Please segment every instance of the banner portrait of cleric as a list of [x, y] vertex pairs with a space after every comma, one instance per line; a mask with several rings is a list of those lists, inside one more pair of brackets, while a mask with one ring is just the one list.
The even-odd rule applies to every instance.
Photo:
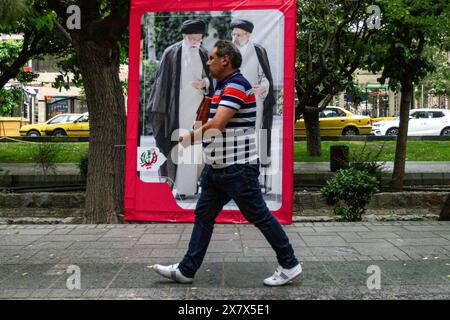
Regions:
[[[142, 19], [141, 52], [139, 88], [139, 131], [137, 159], [138, 178], [145, 183], [167, 183], [178, 206], [183, 209], [194, 209], [201, 191], [200, 178], [208, 159], [205, 144], [199, 143], [183, 148], [179, 146], [178, 137], [191, 130], [196, 118], [196, 112], [204, 96], [213, 96], [217, 81], [211, 77], [207, 64], [210, 52], [217, 40], [231, 40], [240, 50], [242, 57], [241, 73], [249, 80], [256, 97], [256, 107], [255, 134], [260, 170], [260, 185], [265, 200], [270, 210], [278, 210], [281, 206], [282, 191], [283, 131], [284, 31], [284, 15], [276, 10], [238, 10], [234, 11], [199, 12], [171, 12], [145, 13]], [[233, 200], [224, 206], [224, 210], [239, 210]]]
[[201, 146], [197, 145], [184, 149], [179, 149], [175, 160], [172, 153], [178, 142], [173, 140], [172, 136], [178, 134], [179, 129], [190, 130], [194, 122], [197, 109], [204, 96], [212, 94], [212, 82], [208, 76], [207, 64], [208, 52], [200, 45], [205, 33], [206, 25], [204, 21], [199, 19], [190, 19], [183, 22], [180, 28], [182, 39], [171, 45], [164, 50], [161, 60], [156, 72], [155, 78], [148, 97], [145, 102], [145, 108], [149, 115], [148, 124], [152, 127], [154, 142], [158, 149], [164, 156], [166, 161], [160, 165], [158, 174], [160, 179], [169, 183], [177, 198], [184, 199], [197, 193], [198, 186], [197, 182], [203, 168], [201, 151]]

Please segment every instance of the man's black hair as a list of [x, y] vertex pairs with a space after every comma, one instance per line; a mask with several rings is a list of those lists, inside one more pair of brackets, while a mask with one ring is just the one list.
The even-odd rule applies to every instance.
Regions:
[[217, 55], [218, 57], [222, 57], [226, 55], [229, 57], [231, 63], [234, 68], [238, 68], [241, 66], [242, 62], [242, 56], [238, 48], [231, 41], [225, 40], [218, 40], [215, 44], [214, 47], [218, 48], [217, 49]]

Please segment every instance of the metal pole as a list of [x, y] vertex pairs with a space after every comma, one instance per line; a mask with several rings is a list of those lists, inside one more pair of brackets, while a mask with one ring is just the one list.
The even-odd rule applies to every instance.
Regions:
[[424, 90], [424, 86], [422, 83], [421, 88], [421, 107], [424, 108], [424, 93], [423, 88]]
[[366, 88], [366, 115], [368, 115], [368, 94], [367, 85]]

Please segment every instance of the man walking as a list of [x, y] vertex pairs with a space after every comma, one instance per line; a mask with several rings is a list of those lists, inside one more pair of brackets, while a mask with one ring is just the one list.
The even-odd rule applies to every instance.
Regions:
[[259, 172], [259, 162], [255, 142], [256, 105], [254, 92], [250, 84], [239, 71], [243, 59], [238, 49], [232, 42], [221, 40], [216, 43], [209, 56], [208, 64], [210, 76], [218, 80], [211, 106], [209, 121], [200, 128], [180, 137], [179, 141], [185, 147], [202, 140], [204, 133], [210, 139], [204, 144], [208, 163], [202, 173], [201, 182], [202, 189], [195, 211], [195, 221], [187, 253], [180, 263], [168, 266], [154, 265], [154, 269], [158, 274], [181, 283], [191, 283], [205, 256], [213, 231], [215, 220], [223, 208], [231, 199], [235, 201], [244, 217], [261, 231], [275, 252], [279, 265], [274, 274], [262, 282], [269, 286], [279, 286], [288, 283], [301, 274], [302, 270], [301, 265], [296, 258], [292, 247], [286, 234], [279, 223], [270, 212], [263, 198], [258, 180]]

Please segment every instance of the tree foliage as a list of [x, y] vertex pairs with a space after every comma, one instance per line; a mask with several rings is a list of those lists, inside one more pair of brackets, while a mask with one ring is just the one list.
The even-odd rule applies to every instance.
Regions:
[[12, 111], [20, 106], [22, 99], [23, 90], [21, 88], [17, 87], [12, 87], [7, 89], [5, 88], [1, 88], [0, 91], [0, 116], [11, 116]]
[[362, 63], [365, 53], [368, 49], [368, 40], [374, 32], [366, 22], [370, 15], [366, 10], [371, 1], [361, 0], [354, 1], [334, 0], [308, 0], [306, 1], [297, 1], [297, 11], [298, 15], [297, 24], [296, 75], [296, 90], [298, 101], [295, 119], [299, 119], [300, 115], [304, 115], [308, 144], [308, 154], [317, 156], [321, 155], [320, 144], [320, 136], [318, 114], [329, 103], [333, 96], [345, 90], [352, 92], [358, 92], [354, 78], [354, 72]]
[[431, 47], [425, 47], [426, 54], [431, 55], [431, 59], [434, 64], [434, 71], [426, 76], [421, 82], [417, 88], [416, 86], [415, 98], [420, 100], [422, 93], [421, 86], [423, 85], [424, 96], [432, 95], [435, 96], [443, 96], [450, 97], [450, 63], [447, 57], [448, 53], [442, 51], [442, 49]]
[[69, 44], [61, 32], [58, 31], [55, 25], [55, 20], [56, 16], [55, 12], [48, 8], [44, 0], [25, 0], [15, 1], [3, 0], [1, 3], [2, 18], [0, 24], [0, 33], [7, 34], [17, 34], [22, 35], [23, 40], [19, 41], [13, 40], [0, 42], [2, 59], [0, 59], [0, 89], [11, 79], [15, 79], [21, 82], [28, 82], [37, 76], [32, 73], [25, 73], [22, 68], [31, 58], [36, 59], [44, 58], [47, 55], [60, 54], [64, 55], [65, 51], [69, 49]]
[[31, 11], [28, 5], [27, 0], [0, 0], [0, 28], [3, 28], [12, 23], [16, 21], [21, 19]]
[[400, 117], [400, 125], [397, 143], [393, 175], [391, 184], [392, 190], [401, 190], [403, 186], [403, 179], [405, 170], [406, 152], [406, 144], [409, 116], [409, 110], [413, 97], [414, 84], [417, 84], [436, 69], [436, 65], [433, 61], [433, 56], [426, 52], [426, 47], [433, 47], [439, 50], [448, 49], [450, 24], [450, 4], [448, 0], [379, 0], [378, 4], [383, 12], [381, 29], [369, 40], [372, 49], [366, 56], [366, 63], [369, 70], [375, 72], [381, 72], [380, 83], [388, 81], [391, 88], [401, 90]]
[[[19, 40], [4, 40], [0, 42], [0, 71], [2, 74], [7, 72], [14, 63], [18, 59], [23, 47], [23, 41]], [[15, 70], [15, 80], [21, 83], [26, 83], [30, 82], [38, 76], [38, 74], [31, 72], [25, 72], [22, 65]]]
[[433, 61], [433, 55], [427, 54], [425, 50], [426, 46], [432, 46], [436, 49], [448, 46], [448, 31], [450, 27], [450, 3], [446, 0], [381, 0], [377, 3], [383, 11], [382, 27], [370, 41], [372, 49], [366, 56], [367, 67], [370, 71], [382, 73], [379, 80], [383, 84], [387, 79], [392, 89], [399, 88], [401, 81], [407, 79], [418, 84], [426, 75], [435, 70], [436, 65]]

